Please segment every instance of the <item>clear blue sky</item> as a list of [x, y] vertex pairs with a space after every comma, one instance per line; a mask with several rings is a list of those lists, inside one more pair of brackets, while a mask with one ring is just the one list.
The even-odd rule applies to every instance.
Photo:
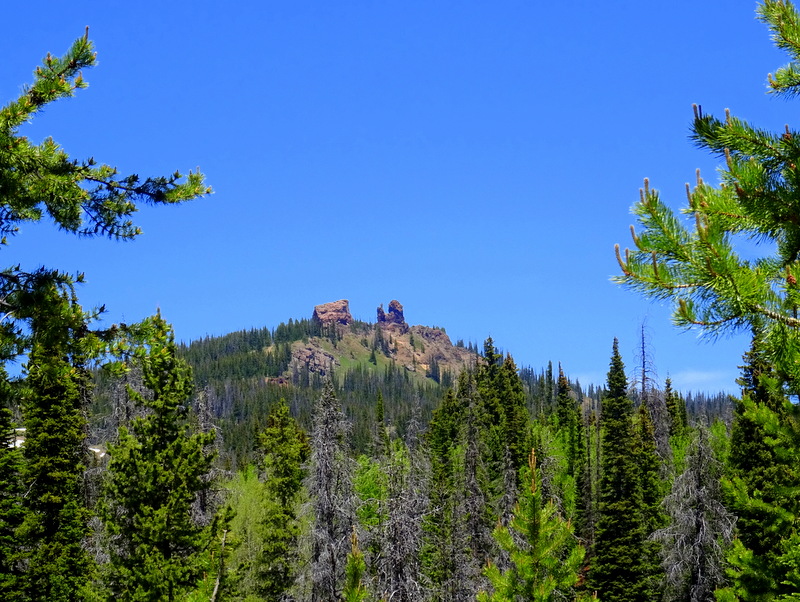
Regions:
[[100, 65], [84, 74], [91, 87], [47, 109], [23, 132], [36, 141], [49, 134], [76, 158], [92, 157], [146, 177], [200, 166], [215, 194], [184, 206], [142, 210], [138, 218], [145, 234], [133, 243], [73, 239], [46, 224], [27, 227], [0, 252], [3, 264], [44, 265], [87, 273], [80, 295], [86, 306], [106, 304], [108, 321], [136, 321], [160, 308], [182, 341], [309, 316], [316, 304], [347, 297], [354, 317], [374, 322], [376, 306], [396, 298], [404, 305], [408, 323], [444, 326], [451, 337], [480, 342], [489, 335], [520, 364], [540, 368], [552, 359], [584, 384], [604, 382], [613, 337], [618, 337], [627, 367], [632, 367], [641, 323], [646, 320], [656, 370], [684, 390], [733, 390], [747, 336], [707, 343], [671, 327], [668, 307], [647, 301], [609, 282], [618, 271], [612, 245], [629, 243], [630, 210], [645, 175], [677, 209], [684, 203], [684, 187], [699, 166], [708, 180], [715, 180], [715, 161], [690, 145], [687, 136], [693, 102], [718, 115], [726, 108], [764, 128], [782, 128], [798, 107], [766, 95], [766, 74], [784, 63], [749, 0], [560, 2], [232, 2], [43, 2], [34, 14], [20, 2], [4, 7], [0, 103], [13, 99], [47, 50], [60, 55], [88, 24]]

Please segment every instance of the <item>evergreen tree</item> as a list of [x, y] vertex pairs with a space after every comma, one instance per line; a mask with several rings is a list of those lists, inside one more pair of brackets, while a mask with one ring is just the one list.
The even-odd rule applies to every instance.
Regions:
[[509, 526], [498, 525], [493, 534], [500, 547], [510, 556], [510, 567], [504, 571], [496, 564], [489, 564], [485, 570], [493, 589], [492, 593], [481, 592], [477, 598], [482, 602], [500, 602], [522, 600], [534, 602], [546, 602], [559, 599], [570, 599], [574, 597], [574, 588], [578, 581], [585, 552], [584, 548], [577, 544], [570, 523], [560, 516], [553, 500], [545, 500], [537, 483], [539, 479], [535, 453], [531, 451], [529, 469], [526, 479], [529, 483], [520, 499]]
[[375, 451], [377, 456], [388, 454], [390, 449], [390, 443], [385, 421], [385, 410], [382, 392], [378, 391], [376, 403], [375, 418]]
[[485, 496], [496, 515], [506, 522], [511, 516], [519, 483], [521, 468], [525, 467], [528, 444], [529, 418], [523, 385], [516, 366], [510, 355], [504, 358], [497, 352], [490, 336], [485, 342], [484, 355], [485, 363], [479, 367], [475, 377], [479, 402], [477, 406], [480, 443], [480, 460], [488, 475], [482, 485]]
[[474, 597], [481, 579], [481, 569], [491, 555], [491, 530], [493, 521], [486, 502], [486, 472], [483, 465], [479, 432], [478, 396], [474, 374], [466, 370], [460, 374], [458, 392], [448, 391], [440, 407], [434, 413], [428, 433], [431, 473], [430, 513], [424, 522], [425, 541], [423, 549], [423, 567], [436, 599], [452, 602]]
[[262, 525], [264, 546], [258, 559], [258, 576], [257, 593], [266, 600], [281, 600], [293, 583], [299, 561], [298, 542], [300, 527], [297, 515], [297, 507], [305, 473], [303, 467], [309, 456], [309, 446], [304, 433], [290, 414], [285, 400], [281, 400], [267, 418], [267, 426], [260, 438], [261, 447], [264, 451], [263, 468], [265, 477], [264, 498], [264, 516]]
[[[92, 564], [83, 545], [88, 533], [82, 474], [86, 458], [84, 413], [88, 404], [89, 380], [86, 363], [101, 347], [75, 297], [73, 285], [82, 280], [82, 274], [74, 278], [43, 268], [29, 274], [17, 266], [0, 271], [0, 297], [4, 306], [4, 323], [0, 331], [1, 363], [26, 355], [26, 371], [21, 380], [19, 397], [26, 430], [23, 467], [17, 450], [0, 451], [0, 547], [10, 546], [0, 550], [0, 597], [6, 599], [83, 600], [85, 586], [92, 577]], [[70, 96], [86, 86], [81, 71], [95, 64], [96, 56], [87, 32], [60, 58], [48, 54], [18, 98], [0, 109], [0, 245], [16, 234], [23, 223], [51, 219], [60, 230], [84, 237], [135, 238], [141, 231], [130, 219], [138, 204], [173, 204], [210, 193], [199, 171], [182, 180], [181, 173], [142, 180], [137, 175], [121, 176], [113, 166], [95, 163], [94, 159], [74, 160], [51, 137], [36, 145], [19, 131], [50, 103]], [[9, 384], [6, 369], [0, 368], [2, 398], [0, 424], [2, 443], [6, 442], [8, 423], [5, 405]], [[16, 491], [21, 476], [24, 495], [18, 499]]]
[[431, 511], [425, 518], [423, 528], [425, 535], [425, 542], [423, 548], [423, 571], [435, 592], [444, 589], [454, 573], [457, 558], [453, 543], [455, 523], [459, 518], [455, 513], [455, 504], [456, 486], [458, 481], [457, 458], [463, 450], [462, 422], [464, 418], [465, 408], [453, 389], [448, 389], [439, 407], [434, 410], [426, 436], [426, 447], [429, 456], [430, 472], [430, 481], [434, 484], [430, 493]]
[[607, 392], [603, 400], [602, 413], [602, 461], [595, 546], [590, 576], [591, 587], [597, 591], [601, 599], [611, 602], [644, 602], [648, 600], [647, 574], [643, 562], [645, 532], [641, 517], [642, 497], [639, 472], [634, 459], [633, 403], [627, 395], [627, 384], [623, 362], [618, 350], [618, 343], [615, 338], [607, 382]]
[[347, 557], [344, 586], [341, 598], [343, 602], [362, 602], [368, 598], [368, 592], [363, 582], [365, 576], [366, 568], [364, 557], [358, 546], [358, 540], [356, 531], [354, 526], [350, 539], [351, 543], [351, 550]]
[[202, 554], [215, 545], [223, 526], [222, 516], [205, 526], [199, 524], [192, 515], [192, 507], [198, 493], [207, 485], [203, 478], [210, 470], [214, 458], [203, 449], [213, 441], [214, 434], [191, 433], [187, 417], [188, 405], [193, 392], [191, 371], [183, 361], [177, 358], [173, 332], [161, 317], [157, 315], [146, 322], [152, 333], [147, 346], [134, 350], [135, 361], [140, 367], [147, 393], [143, 395], [129, 387], [128, 394], [140, 405], [147, 409], [146, 415], [133, 420], [130, 428], [120, 427], [118, 444], [110, 446], [111, 459], [100, 513], [112, 542], [105, 582], [108, 600], [180, 600], [196, 586], [205, 569]]
[[749, 600], [778, 593], [790, 594], [792, 588], [786, 586], [789, 568], [783, 560], [787, 536], [794, 531], [800, 506], [797, 490], [800, 478], [794, 457], [799, 449], [792, 433], [797, 428], [793, 408], [782, 392], [778, 377], [765, 357], [763, 341], [758, 333], [754, 336], [751, 348], [745, 355], [745, 363], [739, 383], [742, 387], [742, 399], [736, 402], [729, 457], [731, 478], [723, 481], [729, 507], [737, 516], [737, 540], [729, 560], [734, 566], [733, 585], [741, 598]]
[[559, 373], [557, 384], [556, 429], [558, 436], [563, 439], [563, 446], [566, 452], [567, 466], [567, 474], [573, 477], [577, 475], [577, 463], [580, 447], [582, 443], [580, 439], [581, 420], [576, 402], [571, 393], [571, 388], [559, 362]]
[[680, 394], [673, 390], [671, 379], [667, 378], [665, 382], [664, 397], [665, 404], [670, 418], [669, 425], [669, 432], [670, 436], [680, 436], [688, 426], [688, 419], [686, 405]]
[[12, 420], [12, 413], [9, 407], [12, 397], [11, 387], [7, 380], [5, 372], [0, 366], [0, 598], [12, 602], [22, 599], [22, 567], [20, 563], [20, 551], [16, 534], [24, 516], [23, 499], [24, 490], [22, 479], [22, 453], [16, 444], [16, 435]]
[[641, 495], [641, 505], [637, 510], [642, 522], [642, 530], [645, 540], [643, 544], [642, 570], [646, 599], [656, 599], [659, 595], [663, 573], [659, 562], [660, 544], [650, 537], [655, 531], [663, 527], [665, 522], [660, 506], [663, 496], [663, 484], [660, 477], [662, 462], [657, 452], [655, 430], [647, 405], [639, 405], [638, 418], [635, 424], [634, 443], [634, 461], [638, 471], [639, 487]]
[[60, 59], [49, 54], [35, 71], [33, 84], [25, 87], [19, 98], [0, 109], [0, 187], [2, 191], [0, 232], [4, 237], [16, 234], [21, 223], [41, 220], [47, 214], [61, 230], [84, 236], [100, 236], [122, 239], [133, 238], [141, 232], [129, 218], [137, 210], [136, 201], [151, 204], [173, 204], [196, 198], [211, 191], [203, 183], [203, 174], [190, 172], [186, 180], [177, 172], [171, 176], [140, 179], [138, 175], [120, 176], [114, 167], [96, 163], [94, 159], [74, 160], [50, 137], [37, 146], [18, 132], [19, 128], [52, 102], [69, 97], [87, 85], [82, 76], [82, 70], [95, 65], [96, 55], [87, 34], [75, 41], [69, 51]]
[[85, 446], [86, 419], [90, 382], [86, 363], [91, 341], [84, 312], [77, 303], [68, 278], [58, 283], [50, 273], [42, 271], [31, 278], [26, 296], [18, 300], [21, 305], [28, 308], [32, 335], [22, 402], [25, 433], [23, 479], [25, 490], [24, 500], [25, 516], [17, 535], [24, 550], [26, 570], [24, 584], [29, 598], [57, 601], [81, 600], [92, 577], [92, 563], [83, 545], [89, 533], [88, 524], [89, 514], [84, 502], [83, 477], [88, 451]]
[[[688, 205], [683, 211], [693, 216], [692, 226], [678, 218], [646, 181], [634, 210], [643, 229], [639, 234], [632, 228], [634, 249], [621, 252], [617, 244], [616, 251], [622, 273], [616, 281], [647, 296], [674, 301], [673, 321], [680, 327], [694, 328], [711, 335], [757, 325], [764, 331], [767, 356], [794, 383], [800, 383], [800, 319], [796, 316], [800, 298], [800, 228], [795, 217], [800, 213], [800, 198], [796, 193], [795, 171], [800, 159], [799, 132], [789, 129], [775, 133], [754, 127], [726, 111], [724, 120], [711, 116], [695, 105], [691, 136], [696, 145], [723, 159], [719, 188], [705, 182], [698, 173], [695, 188], [687, 187]], [[785, 0], [765, 0], [758, 10], [760, 19], [770, 27], [776, 45], [790, 55], [790, 63], [769, 77], [769, 90], [779, 96], [795, 97], [800, 89], [800, 16], [792, 3]], [[752, 259], [753, 248], [748, 246], [746, 258], [737, 247], [737, 240], [758, 240], [761, 256]]]

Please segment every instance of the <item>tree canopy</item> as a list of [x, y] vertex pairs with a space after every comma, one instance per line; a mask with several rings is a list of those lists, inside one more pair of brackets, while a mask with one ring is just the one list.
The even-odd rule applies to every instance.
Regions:
[[[726, 111], [723, 119], [716, 118], [695, 105], [690, 137], [696, 145], [723, 159], [718, 187], [708, 183], [698, 173], [693, 189], [687, 184], [688, 203], [681, 212], [690, 220], [681, 220], [646, 180], [633, 210], [642, 229], [631, 227], [634, 249], [616, 250], [622, 274], [614, 280], [647, 296], [674, 301], [673, 321], [680, 327], [698, 327], [708, 335], [757, 326], [768, 332], [769, 348], [778, 366], [796, 381], [800, 375], [800, 367], [794, 360], [800, 352], [800, 321], [798, 317], [800, 265], [800, 173], [796, 167], [800, 161], [800, 133], [786, 125], [784, 132], [770, 132], [756, 127]], [[800, 94], [800, 17], [792, 4], [782, 0], [766, 0], [758, 9], [759, 18], [769, 26], [776, 45], [789, 54], [790, 63], [769, 77], [769, 90], [778, 96], [793, 97]], [[744, 250], [741, 241], [756, 242], [755, 257], [751, 256], [751, 244]]]

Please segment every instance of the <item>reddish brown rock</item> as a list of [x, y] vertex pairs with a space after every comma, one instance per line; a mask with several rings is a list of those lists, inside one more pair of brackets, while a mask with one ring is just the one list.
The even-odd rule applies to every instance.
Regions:
[[346, 325], [350, 324], [353, 320], [349, 310], [349, 301], [345, 299], [337, 301], [323, 304], [315, 307], [312, 317], [313, 320], [325, 325], [330, 324], [337, 324]]
[[408, 325], [405, 321], [404, 317], [402, 304], [396, 300], [392, 300], [389, 305], [388, 313], [384, 312], [382, 303], [378, 308], [377, 313], [377, 321], [379, 326], [387, 327], [392, 330], [404, 333], [408, 330]]

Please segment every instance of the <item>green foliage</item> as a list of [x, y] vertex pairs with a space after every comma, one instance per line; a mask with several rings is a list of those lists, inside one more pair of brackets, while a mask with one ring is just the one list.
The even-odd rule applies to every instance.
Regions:
[[230, 578], [237, 593], [244, 597], [253, 596], [258, 583], [259, 557], [264, 547], [264, 535], [262, 527], [265, 521], [266, 509], [264, 503], [265, 495], [265, 486], [258, 476], [258, 471], [255, 466], [251, 465], [236, 473], [225, 484], [230, 505], [235, 511], [230, 523], [230, 530], [232, 542], [235, 546], [230, 558]]
[[360, 602], [368, 598], [368, 593], [366, 588], [363, 583], [363, 579], [366, 571], [366, 564], [363, 555], [358, 546], [358, 541], [355, 528], [353, 528], [351, 539], [351, 551], [348, 555], [345, 570], [345, 581], [342, 596], [342, 602]]
[[386, 518], [383, 507], [387, 494], [387, 482], [386, 475], [380, 462], [365, 455], [357, 457], [357, 465], [353, 480], [353, 487], [359, 501], [356, 514], [360, 525], [367, 529], [374, 529], [380, 526]]
[[484, 343], [484, 363], [478, 367], [475, 377], [479, 402], [477, 408], [481, 461], [487, 473], [484, 491], [490, 505], [499, 517], [507, 517], [511, 513], [520, 477], [520, 470], [525, 466], [529, 445], [529, 418], [523, 385], [516, 366], [510, 355], [504, 359], [496, 350], [490, 336]]
[[310, 450], [305, 434], [290, 415], [288, 406], [283, 400], [269, 415], [266, 428], [261, 437], [261, 445], [264, 451], [264, 465], [265, 482], [263, 502], [264, 506], [263, 529], [263, 548], [258, 560], [258, 582], [255, 590], [267, 600], [280, 600], [293, 583], [299, 558], [298, 545], [300, 526], [296, 511], [305, 475], [304, 465], [309, 458]]
[[27, 429], [23, 451], [25, 460], [23, 471], [25, 518], [17, 534], [23, 547], [28, 568], [24, 580], [25, 588], [32, 599], [77, 600], [91, 579], [92, 564], [82, 542], [88, 535], [89, 513], [84, 504], [83, 479], [86, 458], [85, 441], [85, 409], [91, 382], [86, 368], [88, 332], [85, 315], [75, 299], [70, 286], [56, 284], [50, 274], [42, 272], [32, 280], [24, 300], [31, 329], [31, 342], [22, 402], [24, 423]]
[[503, 571], [495, 564], [489, 564], [485, 570], [493, 588], [493, 593], [481, 592], [477, 597], [481, 602], [522, 600], [548, 602], [555, 599], [569, 599], [578, 581], [585, 553], [584, 548], [577, 544], [570, 523], [560, 516], [552, 500], [544, 500], [541, 490], [537, 485], [539, 478], [534, 451], [530, 454], [529, 470], [525, 480], [528, 485], [523, 492], [509, 527], [498, 525], [493, 534], [500, 547], [509, 555], [511, 567]]
[[557, 394], [556, 419], [557, 431], [562, 439], [566, 454], [568, 474], [575, 477], [577, 473], [577, 462], [582, 443], [581, 438], [581, 432], [582, 422], [576, 401], [571, 394], [571, 387], [559, 363], [559, 374], [557, 382]]
[[649, 575], [644, 559], [645, 526], [641, 516], [642, 494], [639, 471], [635, 456], [635, 437], [632, 418], [633, 404], [626, 392], [627, 381], [621, 356], [615, 338], [607, 383], [607, 395], [603, 398], [602, 421], [602, 453], [601, 478], [599, 486], [598, 518], [593, 563], [590, 576], [591, 587], [597, 591], [601, 599], [612, 601], [636, 602], [649, 600]]
[[34, 83], [25, 87], [20, 97], [0, 109], [0, 197], [2, 201], [0, 208], [0, 234], [5, 236], [17, 233], [19, 223], [41, 220], [47, 214], [61, 229], [83, 236], [106, 236], [120, 239], [133, 238], [141, 232], [129, 218], [137, 210], [136, 203], [161, 204], [179, 203], [211, 192], [203, 183], [203, 174], [190, 172], [185, 181], [179, 171], [168, 177], [148, 178], [142, 182], [137, 174], [120, 177], [116, 169], [107, 165], [95, 163], [94, 159], [73, 160], [49, 137], [37, 146], [18, 133], [18, 129], [53, 101], [73, 95], [75, 91], [88, 86], [82, 77], [82, 69], [95, 65], [96, 55], [87, 34], [75, 41], [69, 51], [60, 59], [47, 54], [42, 65], [36, 68]]
[[15, 446], [15, 433], [12, 421], [12, 414], [9, 408], [11, 392], [4, 369], [0, 368], [0, 598], [11, 602], [17, 599], [21, 589], [22, 568], [19, 564], [19, 554], [16, 532], [24, 517], [22, 498], [24, 491], [22, 479], [22, 451]]
[[[3, 447], [0, 459], [0, 598], [11, 600], [85, 600], [94, 596], [87, 588], [95, 573], [87, 549], [90, 494], [85, 490], [87, 457], [85, 416], [90, 397], [89, 361], [108, 351], [125, 351], [123, 339], [134, 335], [131, 329], [113, 327], [106, 331], [92, 332], [88, 325], [102, 310], [85, 314], [76, 300], [74, 285], [83, 281], [82, 273], [74, 277], [43, 268], [29, 274], [16, 266], [0, 271], [0, 294], [6, 311], [0, 331], [0, 434]], [[139, 204], [175, 204], [210, 193], [200, 173], [141, 179], [136, 175], [120, 177], [116, 169], [93, 161], [73, 159], [50, 138], [34, 145], [19, 129], [51, 103], [86, 87], [81, 71], [95, 64], [95, 54], [87, 32], [60, 58], [48, 54], [18, 98], [0, 109], [0, 233], [3, 245], [24, 223], [50, 219], [63, 231], [86, 237], [133, 238], [141, 232], [131, 219]], [[8, 402], [21, 406], [25, 438], [21, 463], [19, 450], [6, 448], [10, 426]], [[26, 355], [25, 373], [12, 384], [4, 367], [8, 361]]]
[[[614, 280], [649, 297], [674, 301], [673, 321], [680, 327], [697, 327], [711, 336], [727, 331], [756, 326], [764, 331], [769, 358], [795, 382], [800, 382], [800, 366], [794, 361], [800, 351], [800, 321], [796, 316], [800, 293], [797, 283], [800, 272], [800, 228], [795, 217], [800, 213], [800, 199], [796, 193], [796, 166], [800, 160], [797, 132], [790, 129], [774, 133], [758, 129], [726, 112], [725, 119], [717, 119], [695, 106], [692, 137], [697, 145], [726, 161], [720, 170], [722, 184], [718, 188], [708, 184], [698, 175], [695, 189], [687, 190], [688, 204], [683, 212], [693, 218], [693, 227], [685, 226], [646, 181], [634, 210], [644, 231], [633, 234], [634, 249], [616, 253], [623, 273]], [[759, 7], [759, 16], [770, 28], [777, 45], [789, 53], [791, 62], [770, 80], [771, 90], [779, 95], [794, 96], [800, 89], [796, 75], [800, 58], [800, 19], [793, 5], [785, 0], [767, 0]], [[755, 259], [746, 258], [737, 250], [739, 240], [754, 240], [764, 252]]]
[[645, 582], [645, 595], [647, 599], [657, 598], [660, 584], [663, 578], [663, 572], [659, 563], [660, 544], [650, 538], [651, 534], [665, 525], [665, 518], [660, 507], [664, 492], [664, 486], [659, 475], [661, 461], [657, 454], [654, 427], [646, 406], [641, 403], [635, 427], [634, 448], [634, 461], [638, 469], [638, 483], [641, 495], [641, 503], [637, 511], [642, 523], [642, 529], [645, 540], [642, 544], [643, 548], [642, 569]]
[[221, 516], [214, 517], [209, 524], [198, 524], [198, 517], [193, 517], [193, 506], [197, 494], [206, 488], [205, 476], [209, 473], [214, 456], [206, 450], [214, 439], [214, 433], [192, 433], [187, 418], [187, 406], [193, 391], [191, 372], [187, 365], [177, 357], [173, 334], [164, 320], [158, 315], [150, 319], [155, 334], [147, 348], [138, 348], [134, 354], [148, 393], [142, 394], [128, 387], [129, 396], [148, 412], [143, 417], [135, 418], [130, 427], [120, 426], [118, 444], [109, 446], [111, 458], [100, 514], [112, 541], [105, 581], [109, 600], [178, 600], [196, 586], [204, 570], [201, 560], [204, 552], [214, 545], [223, 526]]
[[669, 426], [669, 430], [670, 436], [680, 436], [688, 426], [688, 420], [686, 404], [681, 395], [674, 391], [672, 387], [671, 379], [667, 378], [665, 383], [664, 396], [665, 405], [669, 414], [670, 421]]

